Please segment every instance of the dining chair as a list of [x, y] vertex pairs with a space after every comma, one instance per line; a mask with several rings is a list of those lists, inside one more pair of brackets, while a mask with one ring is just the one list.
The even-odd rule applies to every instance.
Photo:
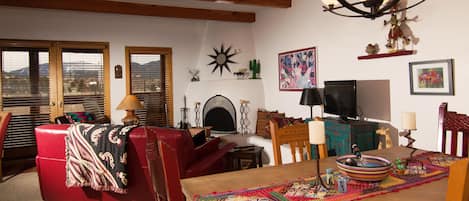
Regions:
[[10, 121], [11, 117], [11, 112], [0, 112], [0, 182], [4, 181], [3, 180], [2, 164], [3, 154], [4, 153], [3, 150], [4, 143], [5, 137], [6, 139], [8, 125]]
[[[462, 144], [462, 156], [464, 157], [468, 157], [469, 129], [469, 116], [450, 111], [448, 111], [446, 102], [444, 102], [439, 106], [438, 127], [438, 136], [440, 136], [442, 140], [441, 142], [442, 152], [446, 154], [447, 134], [449, 130], [451, 138], [450, 145], [450, 155], [457, 156], [457, 148], [459, 144]], [[462, 143], [460, 142], [458, 143], [458, 136], [460, 131], [462, 134]]]
[[[282, 165], [282, 159], [280, 146], [284, 144], [289, 144], [293, 161], [293, 162], [297, 162], [297, 155], [296, 151], [298, 150], [300, 156], [299, 161], [307, 160], [311, 160], [311, 146], [309, 140], [309, 131], [308, 124], [304, 123], [298, 123], [280, 128], [276, 120], [269, 120], [273, 148], [275, 165]], [[320, 158], [324, 158], [327, 157], [327, 150], [325, 145], [320, 145], [319, 150]]]
[[466, 157], [466, 159], [459, 160], [450, 165], [450, 169], [448, 181], [448, 184], [446, 196], [446, 201], [468, 201], [469, 199], [469, 173], [468, 175], [469, 167], [469, 161]]

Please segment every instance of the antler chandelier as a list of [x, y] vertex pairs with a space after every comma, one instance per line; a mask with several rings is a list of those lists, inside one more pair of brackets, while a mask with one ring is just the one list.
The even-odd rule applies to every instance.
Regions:
[[[373, 19], [384, 15], [398, 12], [406, 10], [414, 7], [424, 2], [426, 0], [419, 0], [415, 3], [409, 6], [403, 7], [397, 7], [401, 0], [361, 0], [357, 1], [349, 0], [322, 0], [323, 4], [324, 11], [328, 11], [332, 13], [340, 16], [349, 17], [361, 17]], [[351, 11], [355, 12], [355, 14], [346, 14], [336, 11], [343, 8], [346, 8]], [[402, 0], [406, 2], [408, 0]]]

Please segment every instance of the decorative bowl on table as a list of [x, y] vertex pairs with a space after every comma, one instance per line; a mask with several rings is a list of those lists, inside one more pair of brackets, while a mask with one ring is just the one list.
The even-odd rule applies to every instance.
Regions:
[[386, 178], [392, 171], [392, 163], [388, 160], [384, 158], [380, 157], [373, 156], [367, 155], [362, 155], [360, 160], [356, 155], [345, 155], [336, 159], [337, 165], [341, 173], [355, 180], [364, 181], [380, 181]]

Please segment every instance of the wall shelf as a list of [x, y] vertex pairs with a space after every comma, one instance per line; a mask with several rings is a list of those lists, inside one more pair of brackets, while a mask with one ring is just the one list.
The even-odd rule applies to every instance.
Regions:
[[401, 50], [396, 52], [390, 53], [374, 54], [370, 55], [360, 56], [356, 57], [360, 60], [371, 59], [383, 58], [388, 57], [401, 56], [414, 54], [417, 52], [414, 50]]

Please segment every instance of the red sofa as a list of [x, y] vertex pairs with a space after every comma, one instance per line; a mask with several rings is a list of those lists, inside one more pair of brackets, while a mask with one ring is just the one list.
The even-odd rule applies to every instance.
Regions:
[[154, 200], [156, 196], [147, 164], [146, 153], [147, 133], [151, 133], [156, 134], [158, 140], [162, 140], [176, 149], [180, 166], [180, 174], [182, 178], [205, 175], [224, 171], [223, 155], [229, 150], [236, 145], [229, 144], [219, 149], [219, 139], [211, 140], [204, 144], [198, 147], [194, 147], [191, 136], [187, 131], [172, 129], [152, 127], [140, 127], [133, 129], [129, 135], [128, 152], [128, 194], [119, 194], [111, 192], [97, 191], [87, 187], [81, 188], [67, 188], [65, 185], [65, 138], [69, 125], [63, 125], [53, 124], [49, 125], [43, 125], [35, 128], [35, 132], [37, 143], [37, 152], [36, 163], [41, 193], [43, 200], [50, 201], [59, 201], [66, 200], [70, 201], [97, 200], [141, 201]]

